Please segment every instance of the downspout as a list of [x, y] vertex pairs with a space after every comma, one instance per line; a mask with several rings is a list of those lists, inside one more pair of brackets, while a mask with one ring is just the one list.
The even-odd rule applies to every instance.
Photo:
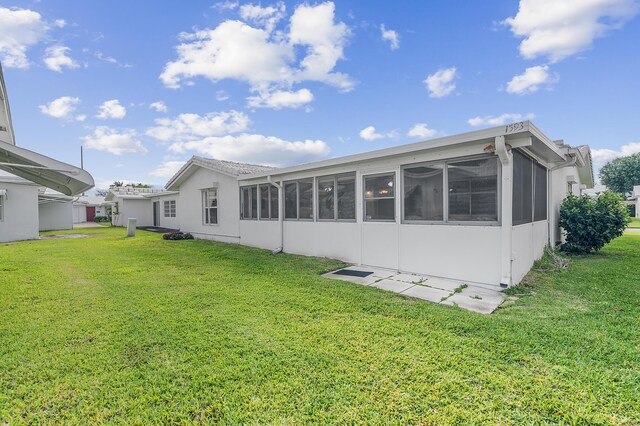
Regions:
[[512, 286], [512, 235], [513, 231], [512, 226], [512, 220], [513, 164], [513, 157], [510, 152], [511, 146], [505, 143], [505, 136], [499, 136], [495, 138], [495, 152], [498, 156], [502, 166], [501, 173], [501, 179], [502, 183], [501, 188], [501, 271], [500, 286], [506, 288]]
[[278, 247], [271, 252], [274, 254], [281, 253], [284, 249], [284, 240], [283, 217], [283, 201], [284, 199], [283, 188], [281, 184], [272, 180], [272, 176], [268, 174], [267, 179], [268, 183], [274, 186], [278, 189], [278, 211], [279, 233], [279, 237], [280, 243]]

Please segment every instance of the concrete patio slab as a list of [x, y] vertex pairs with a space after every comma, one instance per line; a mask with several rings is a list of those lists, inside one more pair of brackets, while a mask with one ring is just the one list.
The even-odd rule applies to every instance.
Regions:
[[441, 302], [442, 299], [448, 297], [453, 293], [448, 291], [444, 290], [421, 285], [416, 285], [401, 293], [404, 295], [437, 303]]
[[401, 281], [397, 281], [389, 279], [384, 279], [382, 280], [371, 284], [371, 286], [385, 290], [392, 291], [397, 293], [401, 293], [415, 286], [415, 284], [405, 282]]
[[463, 283], [460, 281], [442, 278], [432, 277], [422, 283], [424, 285], [453, 292], [456, 289], [460, 287]]
[[393, 276], [397, 274], [397, 272], [393, 270], [379, 268], [362, 266], [351, 266], [342, 269], [358, 271], [373, 272], [372, 275], [380, 278], [387, 278]]
[[394, 275], [390, 278], [396, 281], [402, 281], [404, 282], [416, 284], [423, 283], [428, 277], [421, 275], [413, 274], [402, 273]]
[[451, 306], [456, 305], [461, 308], [484, 314], [490, 314], [502, 304], [505, 299], [505, 295], [501, 292], [480, 287], [470, 286], [461, 291], [460, 293], [456, 293], [440, 303]]

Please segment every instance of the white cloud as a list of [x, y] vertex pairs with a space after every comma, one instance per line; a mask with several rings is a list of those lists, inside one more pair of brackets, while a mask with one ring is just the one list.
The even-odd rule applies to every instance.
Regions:
[[629, 143], [622, 146], [620, 150], [604, 149], [591, 149], [592, 159], [594, 164], [594, 168], [599, 169], [607, 163], [617, 158], [623, 157], [638, 153], [640, 152], [640, 143], [637, 142], [633, 143]]
[[126, 113], [125, 107], [121, 105], [117, 99], [114, 99], [103, 102], [99, 107], [99, 111], [96, 117], [100, 119], [121, 119], [125, 117]]
[[152, 176], [163, 178], [169, 178], [175, 175], [185, 163], [185, 161], [165, 161], [160, 164], [157, 168], [149, 173]]
[[313, 93], [306, 88], [295, 91], [284, 91], [262, 92], [258, 95], [247, 98], [249, 106], [255, 108], [271, 108], [275, 109], [290, 108], [297, 108], [313, 101]]
[[240, 15], [245, 21], [254, 23], [256, 25], [264, 28], [270, 33], [272, 32], [276, 25], [284, 16], [286, 8], [284, 2], [278, 2], [276, 5], [264, 7], [254, 4], [247, 4], [240, 6]]
[[407, 135], [411, 137], [426, 138], [430, 138], [436, 135], [437, 131], [428, 127], [427, 123], [419, 123], [414, 126], [408, 131]]
[[152, 103], [148, 106], [152, 109], [158, 112], [166, 112], [168, 111], [168, 107], [166, 105], [163, 101], [157, 101]]
[[524, 73], [513, 77], [507, 84], [506, 92], [513, 94], [524, 95], [533, 93], [539, 90], [542, 85], [548, 87], [558, 81], [558, 76], [550, 74], [548, 65], [540, 65], [527, 68]]
[[450, 67], [452, 68], [441, 69], [427, 77], [424, 82], [429, 92], [429, 96], [433, 98], [439, 98], [444, 97], [452, 93], [456, 87], [454, 80], [456, 77], [457, 72], [456, 67]]
[[66, 67], [70, 69], [77, 68], [79, 67], [78, 63], [74, 61], [71, 57], [67, 56], [67, 54], [71, 49], [65, 46], [50, 46], [45, 51], [45, 56], [43, 60], [45, 64], [50, 70], [58, 72], [62, 72], [63, 67]]
[[394, 50], [399, 48], [399, 41], [400, 37], [398, 33], [394, 30], [388, 30], [386, 29], [384, 24], [383, 23], [380, 27], [382, 39], [384, 41], [388, 41], [390, 44], [391, 49]]
[[621, 28], [625, 22], [633, 17], [638, 11], [638, 3], [634, 0], [520, 0], [519, 9], [515, 17], [507, 18], [503, 23], [509, 26], [516, 36], [523, 38], [519, 48], [521, 55], [525, 58], [530, 59], [543, 56], [548, 58], [553, 63], [590, 48], [594, 40], [607, 34], [610, 30]]
[[478, 116], [468, 119], [468, 124], [472, 126], [498, 126], [503, 125], [507, 123], [517, 122], [527, 120], [531, 120], [535, 118], [535, 115], [531, 113], [525, 115], [517, 113], [505, 113], [499, 116], [486, 116], [482, 117]]
[[381, 139], [387, 137], [394, 137], [395, 133], [391, 132], [387, 134], [377, 133], [374, 126], [369, 126], [359, 131], [359, 136], [363, 139], [370, 141]]
[[218, 2], [214, 4], [213, 4], [212, 8], [214, 8], [221, 12], [238, 8], [239, 4], [239, 2], [235, 1], [226, 0], [224, 1]]
[[135, 130], [129, 129], [125, 129], [120, 131], [104, 126], [98, 126], [94, 131], [93, 135], [89, 135], [81, 138], [85, 143], [85, 146], [90, 149], [108, 152], [117, 156], [127, 153], [147, 153], [148, 151], [137, 138]]
[[29, 68], [29, 61], [26, 54], [28, 48], [36, 44], [43, 39], [49, 29], [49, 25], [44, 21], [39, 13], [28, 9], [11, 9], [0, 7], [0, 60], [5, 67], [14, 68]]
[[39, 108], [43, 114], [56, 118], [70, 120], [84, 121], [87, 117], [84, 115], [79, 115], [74, 118], [73, 114], [76, 110], [77, 106], [82, 101], [77, 97], [63, 96], [52, 101], [44, 105], [40, 105]]
[[220, 101], [224, 101], [229, 99], [231, 97], [223, 90], [218, 90], [216, 93], [216, 100]]
[[133, 66], [127, 63], [122, 63], [115, 58], [106, 55], [101, 51], [96, 51], [94, 54], [95, 57], [101, 61], [116, 65], [123, 68], [130, 68]]
[[54, 21], [54, 25], [59, 28], [64, 28], [67, 24], [65, 20], [63, 19], [58, 19]]
[[170, 150], [180, 153], [190, 150], [212, 158], [277, 166], [284, 166], [309, 162], [327, 158], [330, 153], [330, 148], [326, 143], [320, 140], [288, 141], [277, 137], [254, 134], [241, 134], [239, 135], [229, 135], [217, 137], [209, 137], [198, 140], [186, 142], [178, 142], [171, 145]]
[[[335, 22], [334, 3], [328, 2], [312, 6], [304, 4], [298, 6], [291, 17], [288, 32], [271, 30], [269, 22], [284, 12], [284, 5], [279, 3], [275, 8], [247, 5], [241, 8], [243, 16], [252, 22], [259, 22], [267, 29], [254, 27], [238, 20], [226, 20], [215, 28], [180, 34], [181, 44], [176, 47], [178, 58], [166, 64], [160, 78], [167, 87], [176, 88], [189, 83], [194, 77], [204, 77], [214, 82], [224, 79], [233, 79], [248, 82], [251, 92], [264, 92], [291, 91], [292, 85], [306, 81], [315, 81], [333, 85], [343, 91], [351, 90], [355, 84], [348, 75], [334, 71], [337, 61], [344, 58], [343, 51], [350, 33], [348, 28], [343, 22]], [[298, 59], [296, 53], [304, 50], [304, 57]]]
[[155, 122], [157, 126], [147, 129], [146, 135], [165, 142], [172, 141], [184, 141], [245, 131], [248, 127], [249, 123], [249, 118], [244, 113], [232, 110], [228, 112], [210, 113], [203, 116], [187, 113], [178, 115], [175, 119], [166, 118], [156, 119]]

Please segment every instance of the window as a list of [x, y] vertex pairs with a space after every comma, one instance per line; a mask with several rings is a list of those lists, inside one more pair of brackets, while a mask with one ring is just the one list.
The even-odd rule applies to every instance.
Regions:
[[203, 208], [203, 220], [204, 224], [210, 225], [217, 224], [218, 222], [217, 207], [218, 209], [217, 190], [216, 188], [211, 188], [211, 189], [202, 190]]
[[313, 220], [313, 179], [307, 179], [285, 183], [285, 219], [309, 220]]
[[498, 221], [498, 178], [497, 157], [483, 159], [477, 159], [447, 163], [448, 193], [449, 213], [448, 211], [448, 221]]
[[241, 195], [241, 214], [240, 218], [245, 220], [258, 219], [257, 211], [258, 213], [258, 198], [257, 185], [250, 186], [240, 187]]
[[364, 221], [395, 221], [395, 192], [394, 187], [395, 173], [367, 176], [364, 177]]
[[534, 167], [534, 221], [541, 221], [547, 219], [547, 170], [541, 165], [536, 163]]
[[175, 218], [176, 216], [176, 200], [170, 200], [168, 201], [164, 201], [163, 205], [164, 209], [164, 217], [167, 218]]
[[317, 179], [318, 215], [318, 220], [355, 220], [355, 174], [324, 177]]
[[260, 197], [260, 219], [265, 220], [278, 219], [278, 188], [273, 185], [269, 184], [259, 185]]
[[443, 207], [444, 202], [443, 189], [444, 164], [434, 165], [405, 168], [403, 172], [404, 182], [404, 220], [412, 221], [416, 220], [427, 221], [442, 221], [444, 218]]
[[547, 219], [547, 170], [537, 162], [518, 150], [513, 150], [514, 161], [513, 166], [513, 224], [518, 225]]

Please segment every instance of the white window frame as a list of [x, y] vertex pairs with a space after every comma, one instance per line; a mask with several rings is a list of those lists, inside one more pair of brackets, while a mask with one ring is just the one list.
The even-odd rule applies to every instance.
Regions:
[[[315, 196], [315, 216], [319, 222], [356, 222], [357, 212], [357, 203], [356, 199], [357, 195], [357, 177], [356, 172], [349, 172], [331, 175], [320, 176], [315, 178], [315, 190], [314, 188]], [[338, 185], [338, 178], [352, 177], [354, 181], [354, 219], [338, 219], [338, 195], [337, 191]], [[320, 195], [319, 186], [320, 180], [328, 180], [333, 178], [334, 198], [333, 203], [334, 219], [324, 219], [320, 218]]]
[[0, 222], [4, 222], [4, 214], [5, 196], [2, 194], [0, 194]]
[[[203, 225], [214, 226], [219, 224], [218, 205], [219, 198], [218, 193], [218, 188], [214, 187], [201, 190], [202, 194], [202, 221]], [[211, 199], [209, 195], [215, 191], [216, 207], [211, 207], [209, 203]], [[211, 223], [211, 210], [216, 209], [216, 221]], [[207, 222], [207, 216], [210, 219]], [[206, 214], [208, 209], [208, 215]]]
[[[260, 213], [260, 194], [258, 184], [252, 185], [245, 185], [240, 187], [240, 220], [258, 220]], [[249, 210], [251, 217], [244, 217], [244, 202], [243, 191], [245, 190], [249, 191]], [[253, 203], [251, 195], [251, 189], [255, 187], [256, 193], [256, 214], [254, 218], [251, 214], [253, 210]]]
[[[362, 214], [364, 222], [391, 223], [396, 223], [398, 215], [397, 208], [397, 202], [396, 198], [398, 193], [398, 183], [397, 172], [395, 171], [390, 171], [371, 174], [362, 174]], [[393, 176], [394, 189], [393, 193], [394, 193], [393, 197], [378, 197], [366, 198], [366, 179], [389, 175]], [[375, 200], [377, 199], [393, 199], [394, 213], [394, 219], [368, 219], [367, 217], [366, 200]]]
[[164, 200], [163, 203], [163, 214], [164, 218], [176, 218], [177, 216], [177, 204], [176, 200]]

